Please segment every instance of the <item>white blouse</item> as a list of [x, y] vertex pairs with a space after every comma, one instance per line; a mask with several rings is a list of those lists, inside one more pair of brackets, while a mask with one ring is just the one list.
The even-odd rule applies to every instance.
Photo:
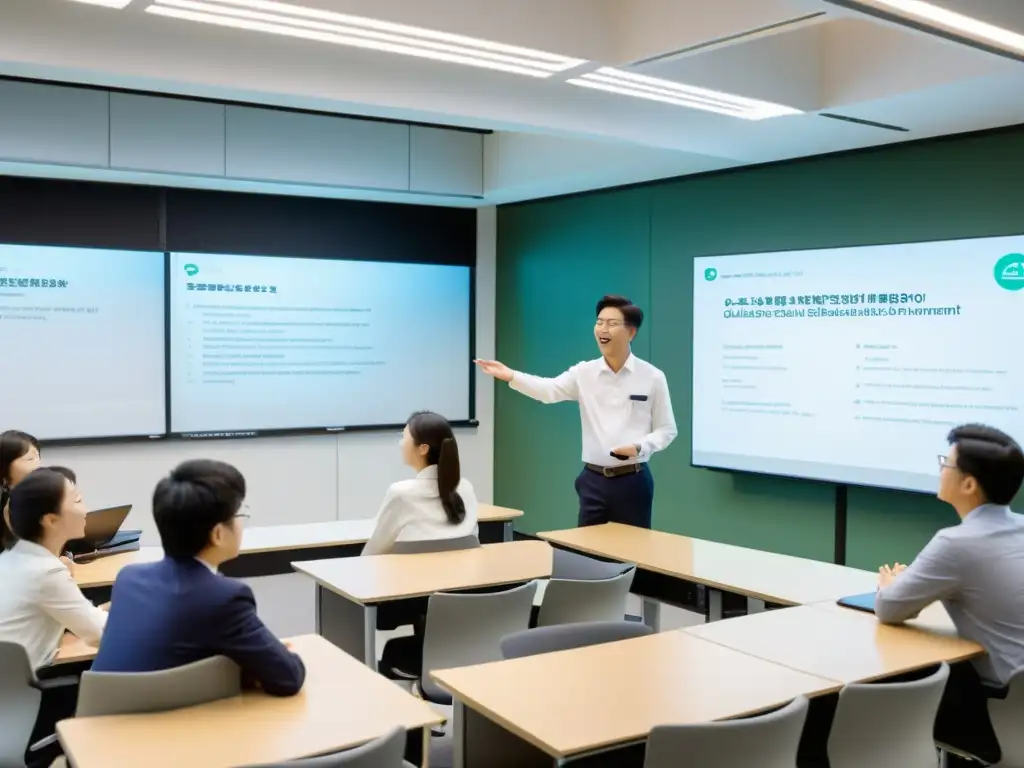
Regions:
[[363, 550], [362, 555], [375, 555], [388, 553], [396, 541], [421, 541], [457, 538], [478, 534], [478, 502], [471, 483], [463, 478], [456, 489], [465, 505], [465, 517], [461, 523], [454, 525], [449, 522], [439, 497], [437, 481], [437, 465], [424, 468], [415, 478], [396, 482], [389, 487], [377, 517], [374, 532]]
[[47, 549], [35, 543], [19, 540], [10, 550], [0, 555], [0, 641], [15, 642], [24, 646], [34, 669], [47, 665], [53, 660], [65, 631], [69, 630], [90, 646], [98, 646], [108, 614], [94, 605], [85, 597], [65, 565]]

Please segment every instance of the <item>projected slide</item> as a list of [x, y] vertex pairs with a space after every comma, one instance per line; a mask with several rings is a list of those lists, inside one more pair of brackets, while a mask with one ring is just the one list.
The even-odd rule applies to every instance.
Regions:
[[1016, 343], [1024, 314], [1024, 236], [910, 244], [701, 258], [695, 259], [693, 302], [693, 461], [695, 465], [931, 492], [937, 487], [938, 456], [948, 450], [944, 437], [952, 426], [967, 422], [986, 422], [1024, 441], [1024, 359]]
[[160, 253], [28, 246], [0, 245], [0, 335], [4, 352], [3, 374], [0, 378], [0, 428], [18, 428], [43, 439], [59, 439], [161, 435], [165, 433], [165, 348], [164, 254]]
[[188, 434], [311, 428], [336, 428], [404, 423], [413, 410], [433, 409], [453, 421], [469, 418], [470, 314], [470, 268], [464, 267], [231, 255], [171, 254], [171, 431]]

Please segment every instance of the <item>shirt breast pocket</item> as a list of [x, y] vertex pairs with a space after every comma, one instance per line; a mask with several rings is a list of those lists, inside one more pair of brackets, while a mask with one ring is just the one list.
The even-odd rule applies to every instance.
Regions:
[[645, 392], [637, 392], [629, 394], [629, 401], [632, 417], [639, 419], [650, 419], [652, 411], [652, 399], [650, 394]]

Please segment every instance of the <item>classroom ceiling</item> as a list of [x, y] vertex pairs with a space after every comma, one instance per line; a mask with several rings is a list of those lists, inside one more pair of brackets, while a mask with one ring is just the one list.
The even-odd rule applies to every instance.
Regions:
[[[4, 0], [0, 5], [0, 74], [494, 130], [486, 140], [485, 203], [509, 201], [1002, 126], [1024, 122], [1024, 1], [1014, 0], [732, 0], [284, 0]], [[999, 43], [974, 46], [991, 28], [949, 35], [960, 20], [933, 12], [956, 12], [998, 27]], [[382, 22], [352, 33], [339, 13]], [[465, 65], [481, 59], [523, 72]], [[434, 58], [407, 55], [410, 45], [426, 47]], [[907, 16], [915, 4], [932, 12], [930, 19]], [[490, 42], [529, 50], [497, 49]], [[451, 62], [453, 45], [464, 50]], [[635, 97], [639, 90], [660, 100]]]

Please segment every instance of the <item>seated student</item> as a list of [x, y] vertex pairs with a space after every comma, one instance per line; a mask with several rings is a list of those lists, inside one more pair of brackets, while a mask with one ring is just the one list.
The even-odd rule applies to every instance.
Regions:
[[0, 523], [0, 541], [4, 550], [9, 549], [14, 544], [14, 536], [10, 529], [8, 504], [11, 490], [34, 470], [39, 467], [41, 455], [38, 440], [31, 435], [15, 430], [8, 430], [0, 433], [0, 509], [2, 516]]
[[244, 476], [232, 465], [212, 460], [193, 460], [182, 463], [157, 485], [153, 498], [153, 514], [166, 557], [158, 562], [122, 568], [114, 584], [109, 620], [93, 670], [107, 672], [145, 672], [172, 668], [217, 655], [228, 656], [240, 666], [247, 681], [256, 682], [270, 695], [291, 696], [301, 690], [305, 677], [304, 663], [268, 630], [257, 615], [256, 604], [250, 586], [217, 573], [218, 566], [238, 556], [242, 535], [242, 506], [246, 491]]
[[875, 610], [880, 622], [895, 624], [911, 618], [929, 604], [941, 600], [960, 635], [980, 643], [988, 656], [952, 668], [936, 723], [936, 739], [993, 763], [999, 761], [999, 747], [987, 714], [986, 695], [1006, 684], [1014, 672], [1024, 665], [1024, 518], [1008, 508], [1024, 482], [1024, 453], [1013, 439], [996, 429], [978, 424], [955, 427], [947, 437], [951, 447], [947, 456], [940, 457], [939, 498], [952, 506], [961, 519], [960, 524], [939, 531], [909, 566], [881, 567]]
[[[41, 455], [38, 440], [31, 435], [14, 429], [0, 433], [0, 509], [3, 513], [0, 517], [0, 551], [6, 550], [13, 546], [15, 538], [10, 529], [8, 521], [8, 500], [11, 489], [39, 466]], [[73, 484], [77, 482], [74, 473], [65, 467], [52, 468], [70, 479]], [[65, 552], [60, 559], [70, 572], [74, 574], [73, 559]]]
[[[10, 494], [9, 521], [16, 540], [11, 549], [0, 557], [0, 640], [22, 644], [34, 669], [48, 665], [55, 656], [65, 631], [69, 630], [91, 646], [99, 645], [108, 614], [92, 604], [81, 592], [70, 573], [58, 558], [68, 540], [84, 535], [87, 511], [73, 484], [61, 474], [47, 469], [38, 469], [19, 482]], [[53, 733], [56, 721], [74, 715], [78, 687], [67, 686], [44, 691], [31, 744]], [[46, 760], [53, 760], [57, 751], [46, 751]]]
[[389, 487], [377, 517], [375, 530], [363, 550], [362, 555], [386, 554], [397, 541], [420, 541], [458, 538], [477, 534], [478, 504], [473, 488], [468, 480], [461, 478], [458, 448], [451, 426], [442, 416], [431, 412], [418, 412], [408, 419], [400, 444], [403, 460], [418, 473], [415, 478], [399, 481]]

